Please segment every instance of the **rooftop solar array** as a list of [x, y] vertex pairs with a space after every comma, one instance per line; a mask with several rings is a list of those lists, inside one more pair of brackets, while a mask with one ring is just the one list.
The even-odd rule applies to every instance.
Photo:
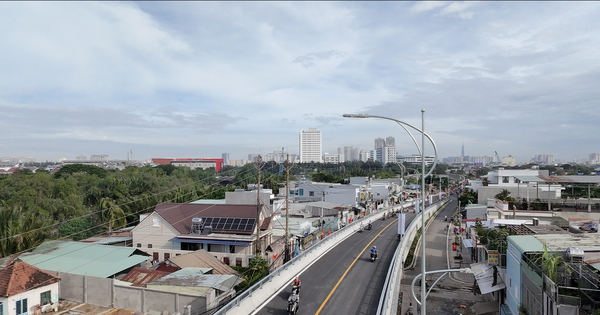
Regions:
[[203, 229], [210, 226], [213, 230], [241, 231], [251, 231], [253, 230], [256, 219], [240, 218], [201, 218], [204, 223]]

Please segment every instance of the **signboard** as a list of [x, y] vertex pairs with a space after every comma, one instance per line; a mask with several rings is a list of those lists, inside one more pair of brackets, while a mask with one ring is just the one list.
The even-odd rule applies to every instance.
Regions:
[[499, 264], [499, 254], [498, 250], [488, 250], [488, 265], [491, 266], [498, 266]]

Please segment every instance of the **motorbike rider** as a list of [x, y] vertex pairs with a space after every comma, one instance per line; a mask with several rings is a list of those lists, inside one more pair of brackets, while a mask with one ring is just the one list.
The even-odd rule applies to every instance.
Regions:
[[[299, 308], [299, 294], [297, 294], [294, 292], [292, 292], [288, 299], [288, 311], [291, 313], [296, 314]], [[289, 309], [294, 306], [295, 303], [295, 309]]]
[[369, 231], [372, 227], [372, 223], [371, 220], [369, 220], [368, 225]]
[[299, 294], [301, 286], [301, 282], [298, 276], [296, 276], [294, 280], [292, 282], [292, 286], [293, 290], [296, 289], [296, 292]]
[[377, 250], [376, 246], [373, 246], [372, 250], [371, 248], [371, 257], [377, 258]]

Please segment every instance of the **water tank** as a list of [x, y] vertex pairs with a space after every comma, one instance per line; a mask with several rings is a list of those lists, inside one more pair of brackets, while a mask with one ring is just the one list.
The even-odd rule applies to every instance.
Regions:
[[539, 224], [539, 219], [537, 218], [533, 218], [533, 226], [538, 226]]
[[567, 259], [572, 263], [582, 263], [583, 261], [584, 256], [584, 252], [581, 248], [577, 247], [568, 247], [566, 251]]

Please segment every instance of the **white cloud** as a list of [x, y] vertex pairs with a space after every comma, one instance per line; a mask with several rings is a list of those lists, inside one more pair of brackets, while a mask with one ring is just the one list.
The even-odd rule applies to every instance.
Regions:
[[[40, 148], [40, 157], [56, 158], [77, 151], [67, 146], [71, 140], [81, 148], [93, 147], [123, 155], [126, 147], [152, 155], [169, 155], [164, 150], [212, 157], [226, 151], [238, 159], [258, 150], [269, 151], [285, 146], [296, 152], [298, 129], [313, 127], [323, 130], [326, 152], [335, 152], [336, 147], [354, 144], [370, 150], [373, 138], [393, 134], [409, 154], [413, 145], [400, 128], [380, 121], [343, 119], [340, 114], [364, 112], [399, 118], [419, 126], [421, 108], [425, 108], [430, 130], [443, 156], [453, 155], [462, 142], [468, 143], [473, 155], [490, 154], [494, 151], [519, 153], [522, 160], [541, 152], [587, 156], [592, 149], [590, 135], [597, 133], [596, 121], [600, 118], [594, 102], [599, 97], [595, 83], [600, 79], [599, 22], [600, 5], [593, 3], [523, 2], [464, 2], [229, 2], [40, 2], [0, 2], [0, 49], [4, 58], [0, 58], [0, 123], [3, 127], [2, 156], [21, 156]], [[554, 125], [566, 126], [551, 142], [545, 140]], [[577, 135], [583, 142], [572, 144], [563, 135]]]
[[437, 8], [446, 6], [448, 2], [444, 1], [420, 1], [411, 6], [409, 11], [414, 12], [422, 12], [432, 10]]

